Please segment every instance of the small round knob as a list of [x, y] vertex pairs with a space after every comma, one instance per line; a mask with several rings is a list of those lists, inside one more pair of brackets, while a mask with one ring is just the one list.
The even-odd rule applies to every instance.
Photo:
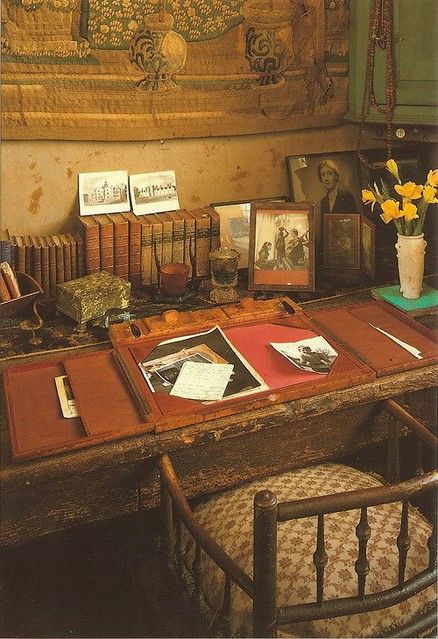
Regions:
[[406, 133], [405, 129], [401, 128], [397, 128], [395, 132], [396, 137], [400, 139], [402, 139], [405, 137]]
[[173, 325], [177, 324], [179, 316], [179, 312], [176, 310], [168, 310], [163, 313], [163, 317], [166, 324], [171, 325]]

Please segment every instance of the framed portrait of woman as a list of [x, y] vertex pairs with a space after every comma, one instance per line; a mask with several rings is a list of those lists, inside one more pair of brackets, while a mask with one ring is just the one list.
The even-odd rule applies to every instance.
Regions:
[[304, 204], [273, 202], [253, 202], [251, 206], [248, 266], [248, 290], [282, 290], [315, 291], [315, 256], [314, 207], [310, 204]]
[[327, 214], [362, 213], [361, 187], [357, 157], [355, 151], [327, 153], [285, 157], [289, 180], [291, 200], [295, 202], [306, 202], [315, 205], [315, 229], [317, 241], [321, 239], [323, 228], [323, 216]]

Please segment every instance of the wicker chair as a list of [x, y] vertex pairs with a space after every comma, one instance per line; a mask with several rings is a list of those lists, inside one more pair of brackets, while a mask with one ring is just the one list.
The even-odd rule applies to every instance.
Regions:
[[[257, 480], [206, 498], [192, 510], [181, 488], [169, 457], [163, 454], [160, 464], [163, 523], [163, 550], [166, 563], [200, 620], [200, 636], [309, 637], [399, 637], [433, 636], [436, 625], [436, 492], [438, 473], [417, 467], [414, 478], [398, 481], [397, 422], [403, 424], [436, 453], [436, 437], [392, 399], [383, 406], [396, 420], [390, 447], [393, 462], [389, 467], [392, 483], [384, 483], [382, 478], [339, 463], [327, 463]], [[419, 500], [426, 509], [433, 525], [411, 503]]]

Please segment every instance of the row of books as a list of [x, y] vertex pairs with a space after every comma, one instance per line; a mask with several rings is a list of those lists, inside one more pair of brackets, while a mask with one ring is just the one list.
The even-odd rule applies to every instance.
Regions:
[[85, 272], [89, 274], [103, 270], [130, 280], [133, 285], [151, 285], [158, 283], [158, 272], [161, 264], [173, 262], [184, 262], [190, 266], [190, 276], [207, 276], [210, 272], [209, 253], [220, 245], [220, 217], [215, 209], [209, 206], [193, 210], [184, 209], [161, 213], [138, 216], [131, 212], [123, 213], [76, 216], [84, 240], [85, 252]]
[[39, 235], [25, 235], [11, 234], [7, 230], [1, 232], [0, 248], [2, 261], [10, 264], [15, 271], [24, 272], [33, 277], [41, 287], [46, 298], [55, 297], [57, 284], [83, 276], [85, 272], [85, 245], [81, 235], [72, 233]]

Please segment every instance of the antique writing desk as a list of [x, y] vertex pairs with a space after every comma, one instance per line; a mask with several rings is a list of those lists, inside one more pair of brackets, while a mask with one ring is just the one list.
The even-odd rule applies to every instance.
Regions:
[[[280, 403], [268, 403], [254, 411], [247, 403], [238, 414], [212, 419], [190, 426], [154, 434], [146, 433], [76, 451], [28, 461], [12, 461], [3, 406], [1, 414], [1, 545], [18, 543], [79, 524], [104, 520], [154, 507], [158, 504], [157, 458], [164, 450], [171, 453], [187, 494], [192, 496], [229, 486], [253, 477], [352, 453], [371, 443], [384, 439], [384, 428], [378, 433], [375, 417], [379, 412], [379, 401], [392, 397], [397, 398], [431, 429], [435, 423], [435, 388], [438, 368], [436, 364], [380, 377], [373, 381], [340, 390]], [[302, 308], [317, 309], [370, 297], [368, 291], [306, 303]], [[382, 415], [377, 421], [389, 418]]]

